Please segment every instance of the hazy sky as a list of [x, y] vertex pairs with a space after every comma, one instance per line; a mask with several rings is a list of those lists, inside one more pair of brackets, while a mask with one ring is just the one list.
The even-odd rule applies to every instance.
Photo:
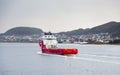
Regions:
[[115, 21], [120, 22], [120, 0], [0, 0], [0, 33], [2, 33], [11, 28], [15, 27], [24, 26], [41, 28], [44, 31], [50, 31], [54, 32], [67, 31], [82, 28], [90, 28], [101, 24], [106, 23], [110, 21]]

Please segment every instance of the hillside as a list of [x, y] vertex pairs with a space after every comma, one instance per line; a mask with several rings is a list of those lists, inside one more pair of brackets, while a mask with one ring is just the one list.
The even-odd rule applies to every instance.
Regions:
[[[114, 38], [118, 38], [114, 41], [110, 41], [111, 45], [113, 43], [120, 43], [115, 41], [118, 40], [119, 40], [120, 36], [120, 23], [118, 22], [110, 22], [108, 23], [107, 23], [88, 29], [82, 29], [82, 28], [70, 31], [65, 32], [55, 33], [53, 33], [58, 35], [56, 35], [58, 38], [59, 42], [67, 42], [64, 40], [70, 40], [71, 43], [71, 39], [77, 42], [81, 39], [81, 41], [86, 41], [90, 43], [95, 43], [99, 44], [97, 43], [101, 42], [101, 40], [105, 43], [107, 42], [103, 40], [107, 40], [105, 39], [110, 40], [112, 40]], [[0, 42], [38, 42], [41, 35], [39, 35], [45, 31], [42, 31], [41, 29], [30, 27], [16, 27], [11, 29], [10, 29], [4, 33], [2, 34], [0, 34]], [[65, 34], [66, 35], [61, 35], [61, 34]], [[86, 35], [87, 34], [89, 35]], [[92, 40], [89, 40], [90, 39]]]
[[78, 35], [87, 34], [91, 34], [104, 33], [108, 33], [114, 36], [120, 36], [120, 23], [118, 22], [108, 22], [108, 23], [97, 26], [90, 29], [81, 29], [81, 28], [76, 30], [65, 32], [61, 32], [58, 34], [65, 34], [70, 36], [71, 35]]
[[[57, 33], [55, 34], [65, 34], [69, 36], [76, 35], [91, 34], [106, 33], [108, 33], [114, 36], [120, 36], [120, 22], [112, 22], [114, 21], [110, 22], [94, 27], [89, 29], [90, 28], [86, 29], [82, 29], [82, 28], [70, 31]], [[43, 32], [45, 32], [40, 29], [31, 27], [15, 27], [17, 28], [13, 28], [5, 32], [3, 35], [28, 35], [41, 34]]]
[[5, 32], [4, 35], [31, 35], [38, 34], [38, 35], [42, 33], [43, 31], [41, 29], [30, 27], [16, 27], [14, 28], [13, 28]]
[[118, 22], [110, 22], [105, 24], [104, 24], [93, 28], [88, 31], [87, 33], [106, 33], [107, 32], [115, 36], [120, 35], [120, 23]]

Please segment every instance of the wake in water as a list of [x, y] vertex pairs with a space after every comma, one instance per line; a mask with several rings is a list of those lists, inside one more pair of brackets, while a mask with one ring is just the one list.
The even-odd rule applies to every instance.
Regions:
[[82, 60], [86, 61], [97, 62], [101, 63], [105, 63], [118, 64], [120, 65], [120, 57], [115, 56], [111, 56], [99, 55], [85, 54], [71, 55], [62, 55], [50, 54], [39, 52], [36, 53], [43, 56], [44, 54], [44, 56], [47, 55], [47, 56], [50, 55], [48, 56], [62, 57], [66, 59], [71, 58], [69, 59], [79, 60], [84, 61]]

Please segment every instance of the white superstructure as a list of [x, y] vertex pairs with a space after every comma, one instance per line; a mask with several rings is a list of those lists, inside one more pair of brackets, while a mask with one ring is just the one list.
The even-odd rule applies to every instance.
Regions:
[[47, 49], [48, 48], [57, 48], [57, 38], [53, 35], [50, 33], [46, 33], [48, 34], [43, 35], [41, 39], [43, 40], [43, 42]]

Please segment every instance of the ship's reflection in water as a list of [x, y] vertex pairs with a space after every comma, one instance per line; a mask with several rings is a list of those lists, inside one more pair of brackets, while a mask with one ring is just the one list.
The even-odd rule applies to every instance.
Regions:
[[62, 56], [66, 59], [69, 58], [76, 59], [77, 57], [77, 55], [66, 55]]
[[67, 59], [67, 55], [64, 55], [64, 59]]

